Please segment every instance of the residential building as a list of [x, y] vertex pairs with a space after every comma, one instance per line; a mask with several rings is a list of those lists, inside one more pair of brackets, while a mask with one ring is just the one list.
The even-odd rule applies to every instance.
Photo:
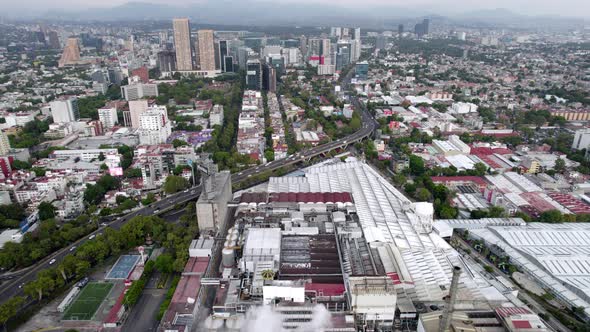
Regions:
[[176, 67], [178, 71], [189, 71], [193, 70], [193, 60], [191, 42], [190, 24], [188, 18], [178, 18], [173, 20], [174, 38], [176, 57]]
[[139, 118], [141, 114], [147, 111], [149, 105], [147, 100], [131, 100], [133, 101], [129, 101], [129, 115], [130, 121], [125, 125], [130, 126], [133, 128], [139, 128], [140, 126], [140, 122]]
[[51, 113], [54, 123], [65, 123], [74, 122], [78, 120], [80, 116], [79, 113], [77, 100], [74, 96], [70, 98], [61, 100], [55, 100], [50, 103]]
[[10, 152], [11, 146], [10, 148], [10, 143], [8, 137], [4, 131], [0, 131], [0, 156], [2, 156], [6, 155]]
[[145, 145], [152, 145], [165, 143], [171, 133], [171, 126], [168, 118], [166, 106], [153, 106], [148, 108], [145, 112], [139, 115], [139, 120], [140, 124], [139, 129], [139, 134], [140, 144]]
[[158, 97], [158, 88], [157, 84], [150, 83], [130, 82], [130, 85], [122, 86], [121, 91], [122, 96], [125, 100], [130, 101], [144, 98], [145, 97]]
[[98, 111], [99, 120], [102, 124], [104, 128], [111, 128], [115, 126], [118, 122], [117, 109], [115, 108], [99, 108]]
[[214, 105], [213, 108], [209, 114], [209, 123], [210, 127], [212, 127], [216, 125], [222, 126], [223, 125], [224, 115], [224, 110], [223, 105]]
[[199, 59], [200, 71], [215, 71], [216, 68], [215, 63], [215, 54], [214, 47], [213, 30], [198, 30], [198, 43]]

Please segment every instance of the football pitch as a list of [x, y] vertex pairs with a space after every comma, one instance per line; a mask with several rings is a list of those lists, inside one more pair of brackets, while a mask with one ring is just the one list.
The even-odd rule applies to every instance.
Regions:
[[91, 320], [97, 310], [110, 291], [113, 286], [113, 283], [104, 283], [92, 282], [87, 284], [74, 301], [68, 308], [64, 314], [63, 320]]

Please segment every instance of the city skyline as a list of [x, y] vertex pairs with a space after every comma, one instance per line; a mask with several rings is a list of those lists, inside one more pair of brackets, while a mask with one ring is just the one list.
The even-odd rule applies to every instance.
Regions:
[[[335, 10], [345, 11], [356, 10], [362, 10], [363, 14], [371, 14], [379, 17], [388, 16], [399, 16], [394, 13], [390, 15], [384, 14], [383, 9], [388, 8], [406, 9], [421, 15], [430, 15], [435, 14], [453, 16], [459, 16], [473, 12], [488, 11], [492, 12], [502, 8], [520, 15], [531, 16], [571, 17], [586, 18], [590, 17], [590, 3], [577, 0], [566, 0], [558, 3], [546, 0], [539, 1], [529, 0], [496, 0], [492, 2], [474, 2], [466, 0], [445, 0], [441, 1], [419, 0], [409, 4], [403, 1], [368, 0], [360, 4], [358, 2], [349, 0], [341, 1], [326, 0], [316, 1], [304, 0], [296, 2], [292, 0], [281, 0], [272, 2], [273, 7], [288, 7], [295, 4], [299, 7], [308, 5], [333, 6]], [[42, 16], [50, 12], [59, 13], [97, 9], [106, 9], [121, 6], [144, 4], [173, 7], [194, 8], [204, 7], [206, 9], [213, 7], [217, 3], [207, 0], [175, 0], [171, 1], [157, 0], [139, 1], [117, 0], [95, 1], [85, 1], [83, 6], [78, 1], [68, 0], [58, 0], [50, 4], [42, 0], [26, 0], [16, 3], [2, 5], [8, 16], [24, 15], [21, 9], [28, 8], [26, 13], [29, 17], [33, 15]], [[263, 5], [269, 2], [255, 0], [247, 2], [240, 2], [240, 5]]]

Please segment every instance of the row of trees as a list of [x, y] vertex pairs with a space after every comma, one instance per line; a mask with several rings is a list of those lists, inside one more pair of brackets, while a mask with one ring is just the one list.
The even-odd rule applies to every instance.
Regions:
[[[147, 236], [164, 247], [167, 251], [172, 253], [173, 261], [171, 265], [172, 271], [181, 272], [188, 258], [188, 249], [190, 242], [199, 232], [195, 217], [190, 220], [183, 220], [178, 224], [170, 224], [157, 217], [151, 216], [136, 216], [118, 230], [108, 228], [104, 230], [103, 234], [79, 246], [74, 254], [67, 255], [59, 265], [42, 271], [37, 274], [37, 278], [24, 286], [25, 294], [37, 300], [55, 296], [64, 291], [68, 285], [84, 277], [94, 267], [102, 263], [109, 257], [119, 255], [143, 244]], [[0, 308], [0, 319], [7, 320], [17, 312], [11, 311], [6, 319], [3, 315]], [[170, 270], [170, 264], [160, 264], [159, 268]], [[148, 271], [158, 264], [152, 263], [145, 264]]]

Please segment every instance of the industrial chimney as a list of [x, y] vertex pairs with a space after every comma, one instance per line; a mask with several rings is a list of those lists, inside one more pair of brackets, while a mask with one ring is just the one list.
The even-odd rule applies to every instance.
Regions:
[[445, 308], [441, 321], [440, 320], [439, 332], [444, 332], [449, 330], [452, 319], [453, 312], [457, 294], [458, 290], [458, 285], [461, 272], [461, 268], [458, 266], [453, 267], [453, 274], [449, 293], [447, 306]]

